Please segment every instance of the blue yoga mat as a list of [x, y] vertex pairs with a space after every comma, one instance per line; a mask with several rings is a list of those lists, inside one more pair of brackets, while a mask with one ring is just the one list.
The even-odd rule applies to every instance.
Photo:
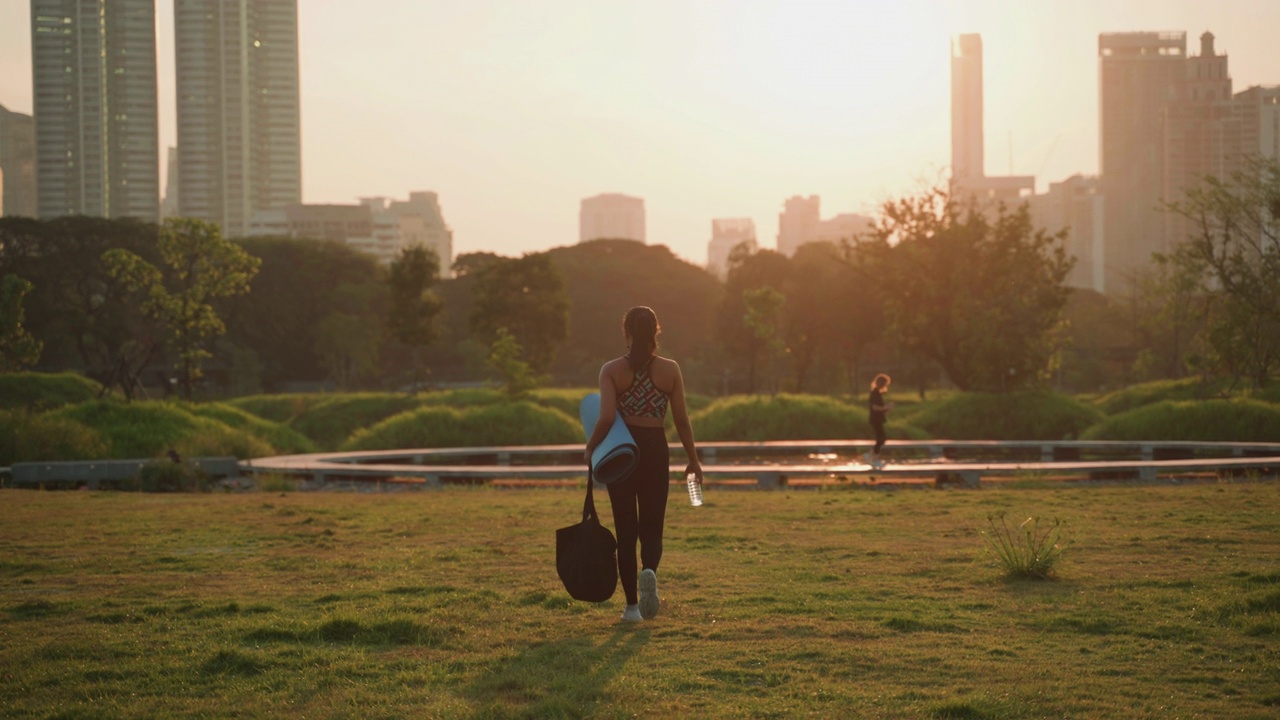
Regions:
[[[637, 447], [633, 438], [621, 416], [615, 413], [614, 421], [606, 437], [594, 450], [592, 456], [592, 467], [594, 479], [598, 482], [607, 485], [624, 479], [631, 474], [638, 462]], [[589, 439], [598, 421], [600, 412], [600, 393], [592, 393], [584, 397], [580, 405], [580, 416], [584, 431], [585, 439]]]

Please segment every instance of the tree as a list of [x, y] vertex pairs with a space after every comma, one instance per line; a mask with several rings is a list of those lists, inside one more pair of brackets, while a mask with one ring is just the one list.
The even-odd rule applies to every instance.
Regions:
[[1280, 364], [1280, 232], [1280, 160], [1252, 157], [1238, 170], [1225, 179], [1210, 177], [1187, 192], [1185, 200], [1170, 205], [1168, 209], [1186, 219], [1192, 229], [1187, 239], [1175, 251], [1174, 260], [1196, 276], [1203, 278], [1214, 303], [1209, 332], [1211, 344], [1236, 377], [1246, 377], [1261, 388]]
[[367, 318], [347, 313], [335, 312], [323, 319], [317, 329], [317, 353], [333, 380], [340, 389], [347, 389], [361, 378], [372, 373], [377, 368], [379, 343], [379, 329], [376, 324], [368, 322]]
[[874, 259], [871, 277], [884, 299], [886, 317], [895, 339], [907, 349], [936, 362], [961, 390], [1001, 391], [1030, 386], [1047, 379], [1064, 334], [1062, 314], [1069, 292], [1062, 283], [1073, 263], [1061, 245], [1062, 234], [1050, 235], [1033, 227], [1025, 204], [1011, 212], [1001, 204], [990, 218], [971, 203], [963, 207], [945, 190], [935, 189], [922, 195], [885, 203], [882, 216], [871, 236], [863, 241], [864, 250]]
[[[333, 376], [331, 360], [325, 360], [320, 329], [326, 319], [336, 314], [358, 317], [366, 326], [382, 329], [389, 313], [388, 288], [384, 270], [373, 257], [337, 241], [307, 238], [253, 237], [235, 241], [249, 254], [262, 261], [253, 281], [252, 294], [224, 298], [216, 304], [228, 328], [224, 341], [245, 352], [252, 351], [260, 364], [260, 383], [266, 390], [277, 390], [294, 383], [318, 383]], [[391, 362], [400, 345], [386, 333], [379, 332], [376, 339], [379, 362]], [[378, 377], [378, 371], [366, 377]], [[408, 369], [407, 357], [402, 367]]]
[[393, 337], [409, 348], [413, 356], [413, 371], [411, 388], [416, 389], [421, 377], [421, 360], [419, 351], [433, 340], [435, 334], [434, 321], [442, 308], [442, 303], [432, 289], [439, 279], [439, 258], [434, 250], [420, 245], [416, 245], [403, 249], [399, 257], [392, 262], [388, 278], [390, 294], [390, 311], [388, 319], [388, 328]]
[[517, 259], [504, 258], [487, 264], [475, 271], [474, 305], [470, 318], [471, 330], [482, 340], [495, 339], [500, 328], [506, 328], [526, 351], [526, 360], [536, 374], [546, 373], [558, 349], [567, 336], [570, 304], [561, 274], [545, 253], [526, 255]]
[[210, 301], [249, 292], [249, 284], [261, 263], [237, 245], [223, 239], [216, 225], [190, 218], [171, 218], [165, 222], [158, 239], [158, 248], [165, 271], [128, 250], [116, 248], [105, 252], [103, 259], [113, 277], [124, 279], [144, 294], [143, 310], [167, 328], [185, 398], [191, 400], [194, 382], [202, 376], [202, 361], [212, 356], [208, 348], [212, 340], [225, 332], [226, 327]]
[[[754, 351], [762, 356], [770, 371], [770, 387], [772, 392], [777, 392], [777, 361], [786, 347], [781, 338], [780, 322], [786, 298], [782, 293], [767, 285], [743, 291], [743, 301], [746, 311], [742, 321], [752, 334], [755, 341], [753, 345]], [[748, 383], [754, 390], [756, 361], [754, 356], [751, 360], [751, 375]]]
[[512, 334], [505, 328], [498, 328], [486, 362], [503, 380], [503, 389], [510, 399], [517, 400], [527, 397], [530, 391], [546, 381], [546, 376], [538, 375], [523, 358], [524, 350]]
[[24, 318], [23, 299], [32, 288], [31, 283], [15, 275], [9, 274], [0, 279], [0, 372], [10, 372], [24, 369], [37, 363], [42, 349], [42, 344], [28, 333], [23, 324]]
[[771, 250], [762, 250], [753, 253], [740, 246], [730, 253], [728, 275], [721, 304], [717, 315], [716, 334], [732, 364], [746, 374], [746, 392], [754, 393], [763, 348], [760, 337], [746, 322], [748, 311], [746, 300], [748, 292], [768, 287], [782, 295], [785, 291], [791, 272], [791, 262], [785, 255]]

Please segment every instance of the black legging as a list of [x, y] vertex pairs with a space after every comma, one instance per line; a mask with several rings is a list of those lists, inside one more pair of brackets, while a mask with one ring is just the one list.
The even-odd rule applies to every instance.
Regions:
[[664, 428], [628, 426], [637, 446], [639, 463], [630, 476], [607, 486], [613, 515], [617, 544], [618, 570], [628, 605], [638, 603], [637, 585], [636, 544], [639, 540], [642, 567], [656, 572], [662, 555], [662, 541], [665, 513], [669, 489], [669, 451]]
[[876, 441], [873, 452], [878, 455], [882, 449], [886, 441], [885, 424], [882, 420], [881, 422], [871, 422], [875, 435], [875, 439]]

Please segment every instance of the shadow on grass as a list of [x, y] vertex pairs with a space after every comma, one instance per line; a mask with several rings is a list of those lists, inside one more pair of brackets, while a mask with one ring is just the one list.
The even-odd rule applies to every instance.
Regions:
[[592, 638], [569, 638], [530, 647], [511, 657], [499, 661], [480, 675], [464, 693], [475, 703], [476, 717], [495, 718], [574, 718], [590, 716], [604, 699], [604, 690], [624, 668], [629, 660], [649, 639], [649, 630], [620, 630], [597, 644]]

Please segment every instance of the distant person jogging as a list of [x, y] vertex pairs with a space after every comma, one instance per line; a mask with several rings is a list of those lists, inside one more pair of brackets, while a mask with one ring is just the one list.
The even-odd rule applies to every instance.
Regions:
[[[699, 484], [703, 479], [687, 409], [682, 374], [677, 362], [656, 355], [659, 324], [655, 312], [646, 306], [631, 307], [623, 319], [623, 331], [629, 353], [605, 363], [599, 372], [600, 412], [596, 425], [586, 445], [584, 456], [589, 466], [594, 449], [605, 439], [617, 413], [621, 415], [637, 444], [638, 464], [630, 476], [607, 485], [615, 527], [619, 575], [627, 601], [621, 620], [632, 622], [656, 617], [660, 609], [656, 575], [662, 554], [662, 542], [670, 479], [669, 451], [664, 426], [668, 405], [673, 413], [674, 424], [689, 461], [685, 474], [694, 473]], [[638, 540], [643, 570], [637, 576], [636, 547]]]
[[894, 403], [885, 401], [884, 394], [888, 392], [891, 381], [890, 375], [879, 373], [873, 380], [870, 386], [869, 403], [869, 421], [875, 433], [875, 445], [873, 451], [864, 455], [864, 460], [875, 469], [883, 468], [884, 462], [881, 456], [881, 451], [886, 441], [885, 427], [887, 412], [893, 409]]

